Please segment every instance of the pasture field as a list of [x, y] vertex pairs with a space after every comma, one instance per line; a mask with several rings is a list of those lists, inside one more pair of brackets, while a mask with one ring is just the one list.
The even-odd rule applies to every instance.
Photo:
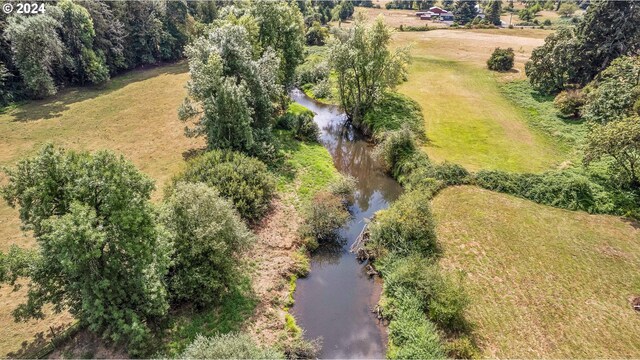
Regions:
[[[186, 62], [143, 70], [136, 70], [115, 78], [102, 88], [70, 88], [47, 100], [33, 101], [7, 109], [0, 116], [0, 166], [11, 166], [18, 160], [33, 154], [45, 143], [50, 142], [70, 149], [87, 150], [110, 149], [123, 155], [156, 181], [155, 200], [160, 197], [164, 183], [184, 165], [183, 154], [202, 145], [200, 141], [186, 138], [183, 133], [184, 125], [177, 119], [177, 109], [186, 94], [185, 84], [188, 79], [188, 70]], [[0, 356], [36, 345], [51, 334], [50, 327], [63, 329], [74, 320], [66, 313], [47, 317], [43, 320], [24, 323], [15, 323], [10, 312], [25, 299], [26, 287], [15, 293], [7, 286], [3, 286], [0, 291]], [[13, 244], [25, 247], [34, 246], [34, 240], [20, 230], [19, 213], [0, 200], [0, 251], [5, 251]]]
[[640, 276], [637, 271], [640, 264], [640, 225], [616, 217], [574, 212], [539, 205], [529, 201], [472, 187], [455, 187], [444, 190], [432, 202], [437, 221], [437, 232], [443, 248], [442, 264], [447, 268], [461, 270], [466, 274], [464, 283], [470, 298], [468, 317], [475, 326], [474, 332], [485, 358], [636, 358], [640, 356], [640, 319], [629, 301], [640, 294]]
[[[429, 143], [425, 147], [426, 152], [437, 161], [450, 161], [458, 163], [472, 170], [487, 169], [497, 169], [522, 172], [538, 172], [557, 167], [572, 157], [570, 151], [566, 145], [553, 139], [552, 135], [532, 126], [527, 112], [503, 94], [503, 83], [524, 79], [524, 65], [533, 48], [542, 44], [541, 36], [550, 32], [542, 30], [494, 30], [438, 30], [425, 32], [395, 33], [397, 46], [411, 45], [412, 61], [409, 70], [408, 81], [399, 86], [399, 91], [415, 100], [422, 106]], [[486, 69], [486, 61], [495, 47], [513, 47], [516, 54], [514, 71], [505, 73], [495, 73]]]

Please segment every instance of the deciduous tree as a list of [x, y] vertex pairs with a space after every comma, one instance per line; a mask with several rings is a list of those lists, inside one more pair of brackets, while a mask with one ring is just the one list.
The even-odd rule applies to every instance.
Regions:
[[215, 304], [234, 283], [239, 274], [240, 253], [252, 239], [252, 234], [241, 220], [232, 204], [219, 196], [216, 190], [202, 183], [178, 183], [171, 196], [167, 199], [160, 212], [160, 220], [168, 231], [170, 240], [173, 245], [173, 255], [168, 280], [168, 286], [173, 302], [188, 302], [201, 306]]
[[585, 152], [584, 163], [588, 165], [596, 161], [604, 159], [611, 161], [610, 169], [615, 178], [619, 179], [621, 186], [627, 185], [637, 189], [640, 185], [640, 116], [633, 116], [617, 121], [612, 121], [602, 125], [595, 125], [588, 136]]
[[3, 36], [10, 42], [15, 64], [21, 74], [25, 87], [31, 96], [40, 98], [55, 94], [57, 90], [53, 75], [60, 68], [65, 50], [64, 46], [58, 34], [58, 29], [62, 26], [58, 20], [60, 13], [57, 8], [53, 7], [47, 13], [35, 16], [10, 16]]
[[155, 224], [154, 213], [149, 202], [150, 194], [154, 187], [153, 182], [123, 158], [106, 151], [93, 154], [69, 152], [47, 145], [34, 157], [21, 161], [15, 169], [8, 171], [9, 184], [2, 189], [2, 194], [11, 206], [17, 206], [25, 229], [33, 230], [38, 246], [37, 255], [28, 270], [29, 284], [27, 301], [19, 306], [13, 313], [17, 321], [44, 317], [43, 306], [51, 303], [56, 311], [67, 310], [91, 329], [114, 341], [127, 343], [133, 351], [146, 340], [149, 333], [149, 321], [165, 314], [168, 308], [165, 288], [162, 281], [168, 265], [168, 248]]
[[274, 110], [273, 102], [280, 98], [283, 89], [278, 84], [277, 75], [279, 60], [273, 51], [268, 50], [257, 60], [253, 60], [253, 49], [245, 28], [238, 25], [225, 25], [211, 31], [208, 36], [196, 39], [185, 51], [189, 60], [191, 79], [188, 84], [189, 94], [179, 110], [179, 118], [184, 121], [193, 121], [193, 127], [186, 129], [187, 136], [206, 136], [209, 149], [219, 148], [231, 149], [262, 157], [269, 156], [271, 144], [270, 136]]
[[360, 121], [365, 114], [382, 95], [386, 91], [393, 88], [404, 79], [409, 58], [408, 49], [400, 48], [392, 51], [388, 47], [391, 36], [391, 31], [384, 23], [382, 17], [378, 17], [372, 26], [366, 26], [362, 18], [357, 19], [347, 36], [338, 38], [332, 45], [330, 51], [330, 62], [337, 75], [339, 95], [341, 104], [348, 116], [355, 121]]

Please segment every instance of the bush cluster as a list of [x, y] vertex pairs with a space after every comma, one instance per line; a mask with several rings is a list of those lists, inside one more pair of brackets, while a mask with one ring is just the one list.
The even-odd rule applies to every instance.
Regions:
[[389, 345], [386, 356], [390, 359], [441, 359], [446, 358], [443, 346], [443, 342], [434, 323], [428, 320], [425, 316], [421, 308], [420, 303], [418, 298], [409, 294], [405, 294], [402, 298], [398, 300], [399, 307], [395, 310], [393, 320], [389, 325]]
[[392, 256], [382, 261], [380, 268], [385, 278], [384, 289], [384, 294], [389, 298], [391, 303], [396, 299], [409, 295], [419, 300], [418, 306], [427, 314], [432, 321], [442, 328], [455, 332], [465, 331], [468, 325], [464, 318], [464, 310], [469, 301], [467, 295], [462, 288], [461, 280], [451, 274], [443, 273], [435, 262], [429, 258], [416, 254], [401, 258]]
[[613, 201], [603, 187], [593, 182], [586, 176], [566, 171], [553, 171], [541, 174], [518, 174], [495, 170], [482, 170], [475, 174], [475, 184], [486, 189], [505, 193], [531, 200], [538, 203], [571, 210], [580, 210], [592, 213], [609, 213], [614, 210]]
[[173, 302], [190, 302], [199, 307], [215, 304], [233, 283], [240, 268], [239, 252], [247, 246], [253, 237], [245, 224], [240, 218], [232, 204], [226, 200], [220, 198], [216, 190], [201, 183], [178, 183], [174, 191], [161, 207], [159, 219], [167, 231], [169, 239], [173, 246], [172, 264], [170, 268], [167, 283]]
[[317, 239], [319, 241], [330, 241], [337, 238], [337, 230], [349, 219], [350, 215], [346, 209], [340, 196], [335, 195], [328, 191], [320, 191], [314, 196], [306, 218], [306, 223], [303, 229], [304, 235]]
[[497, 47], [492, 54], [487, 62], [487, 65], [490, 70], [499, 71], [507, 71], [513, 68], [515, 55], [513, 48], [502, 49]]
[[418, 138], [425, 139], [425, 130], [421, 107], [417, 102], [404, 95], [396, 93], [387, 93], [368, 111], [360, 122], [356, 125], [367, 135], [372, 135], [378, 139], [384, 132], [398, 130], [405, 126], [409, 128]]
[[314, 117], [314, 113], [303, 106], [296, 103], [293, 103], [289, 105], [288, 111], [278, 119], [277, 126], [282, 129], [291, 130], [296, 140], [317, 142], [320, 135], [320, 129], [313, 119]]
[[231, 333], [218, 335], [214, 337], [205, 337], [199, 334], [194, 340], [184, 351], [178, 358], [183, 359], [285, 359], [284, 354], [274, 349], [268, 348], [261, 348], [255, 344], [251, 338], [245, 334], [239, 334]]
[[430, 194], [420, 191], [412, 191], [404, 194], [387, 209], [377, 212], [375, 220], [370, 226], [370, 239], [366, 245], [375, 258], [390, 253], [405, 255], [416, 253], [426, 256], [431, 256], [437, 252], [435, 226], [430, 207]]
[[[190, 161], [185, 171], [173, 179], [173, 184], [180, 182], [202, 182], [218, 190], [220, 195], [230, 200], [238, 211], [243, 219], [250, 221], [256, 221], [266, 213], [275, 191], [275, 182], [272, 176], [268, 171], [266, 165], [259, 160], [245, 155], [241, 153], [227, 150], [212, 150]], [[173, 191], [170, 187], [169, 192]]]

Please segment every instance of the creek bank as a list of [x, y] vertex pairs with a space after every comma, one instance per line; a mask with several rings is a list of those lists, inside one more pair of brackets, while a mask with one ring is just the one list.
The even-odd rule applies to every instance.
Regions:
[[387, 339], [383, 326], [372, 311], [376, 308], [381, 290], [381, 281], [369, 276], [366, 266], [358, 262], [355, 255], [348, 250], [368, 221], [377, 211], [388, 207], [402, 192], [400, 185], [386, 174], [372, 156], [373, 147], [361, 133], [346, 123], [345, 115], [335, 106], [320, 103], [295, 90], [291, 95], [295, 102], [308, 108], [315, 113], [314, 120], [321, 129], [320, 141], [331, 154], [336, 168], [342, 173], [353, 177], [358, 181], [353, 204], [349, 209], [353, 219], [339, 231], [342, 241], [331, 246], [325, 244], [312, 255], [310, 272], [307, 277], [298, 280], [294, 306], [291, 311], [309, 339], [322, 338], [321, 358], [381, 358], [385, 356]]

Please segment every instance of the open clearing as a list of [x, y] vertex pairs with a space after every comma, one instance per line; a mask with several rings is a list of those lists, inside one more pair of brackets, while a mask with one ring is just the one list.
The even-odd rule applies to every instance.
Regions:
[[[518, 30], [439, 30], [424, 32], [396, 33], [396, 45], [401, 46], [410, 44], [413, 61], [410, 66], [408, 80], [400, 86], [399, 91], [419, 102], [423, 109], [429, 142], [426, 147], [428, 154], [436, 160], [456, 162], [472, 170], [485, 169], [537, 172], [556, 167], [569, 158], [563, 147], [552, 140], [548, 135], [534, 129], [528, 124], [524, 112], [504, 96], [500, 89], [501, 82], [524, 78], [524, 65], [532, 49], [542, 43], [538, 31], [522, 30], [521, 35], [514, 35]], [[513, 72], [498, 74], [486, 70], [486, 61], [495, 47], [512, 47], [516, 52], [516, 66]]]
[[631, 308], [630, 299], [640, 293], [640, 231], [637, 225], [620, 218], [567, 211], [540, 205], [525, 200], [472, 187], [456, 187], [445, 190], [433, 200], [434, 212], [438, 221], [437, 232], [444, 251], [442, 262], [446, 267], [464, 270], [466, 274], [465, 286], [469, 293], [471, 302], [468, 317], [476, 327], [475, 332], [484, 357], [517, 358], [615, 358], [640, 356], [640, 315]]
[[[43, 143], [50, 142], [70, 148], [87, 150], [110, 149], [130, 159], [136, 166], [156, 180], [155, 199], [160, 197], [163, 184], [184, 165], [183, 152], [201, 146], [201, 142], [186, 138], [183, 133], [183, 126], [177, 118], [177, 109], [186, 94], [185, 86], [188, 76], [186, 62], [144, 70], [137, 70], [115, 78], [104, 88], [94, 89], [87, 88], [62, 90], [56, 97], [41, 101], [32, 101], [9, 110], [0, 116], [0, 166], [11, 166], [18, 160], [36, 152]], [[26, 347], [39, 337], [45, 338], [50, 335], [50, 326], [62, 328], [73, 321], [69, 314], [61, 314], [26, 323], [15, 323], [10, 313], [18, 303], [23, 302], [26, 291], [11, 292], [9, 286], [3, 286], [0, 291], [0, 356], [20, 350], [23, 342]], [[13, 244], [26, 247], [33, 246], [34, 240], [20, 231], [18, 213], [0, 201], [0, 251], [5, 251]]]

